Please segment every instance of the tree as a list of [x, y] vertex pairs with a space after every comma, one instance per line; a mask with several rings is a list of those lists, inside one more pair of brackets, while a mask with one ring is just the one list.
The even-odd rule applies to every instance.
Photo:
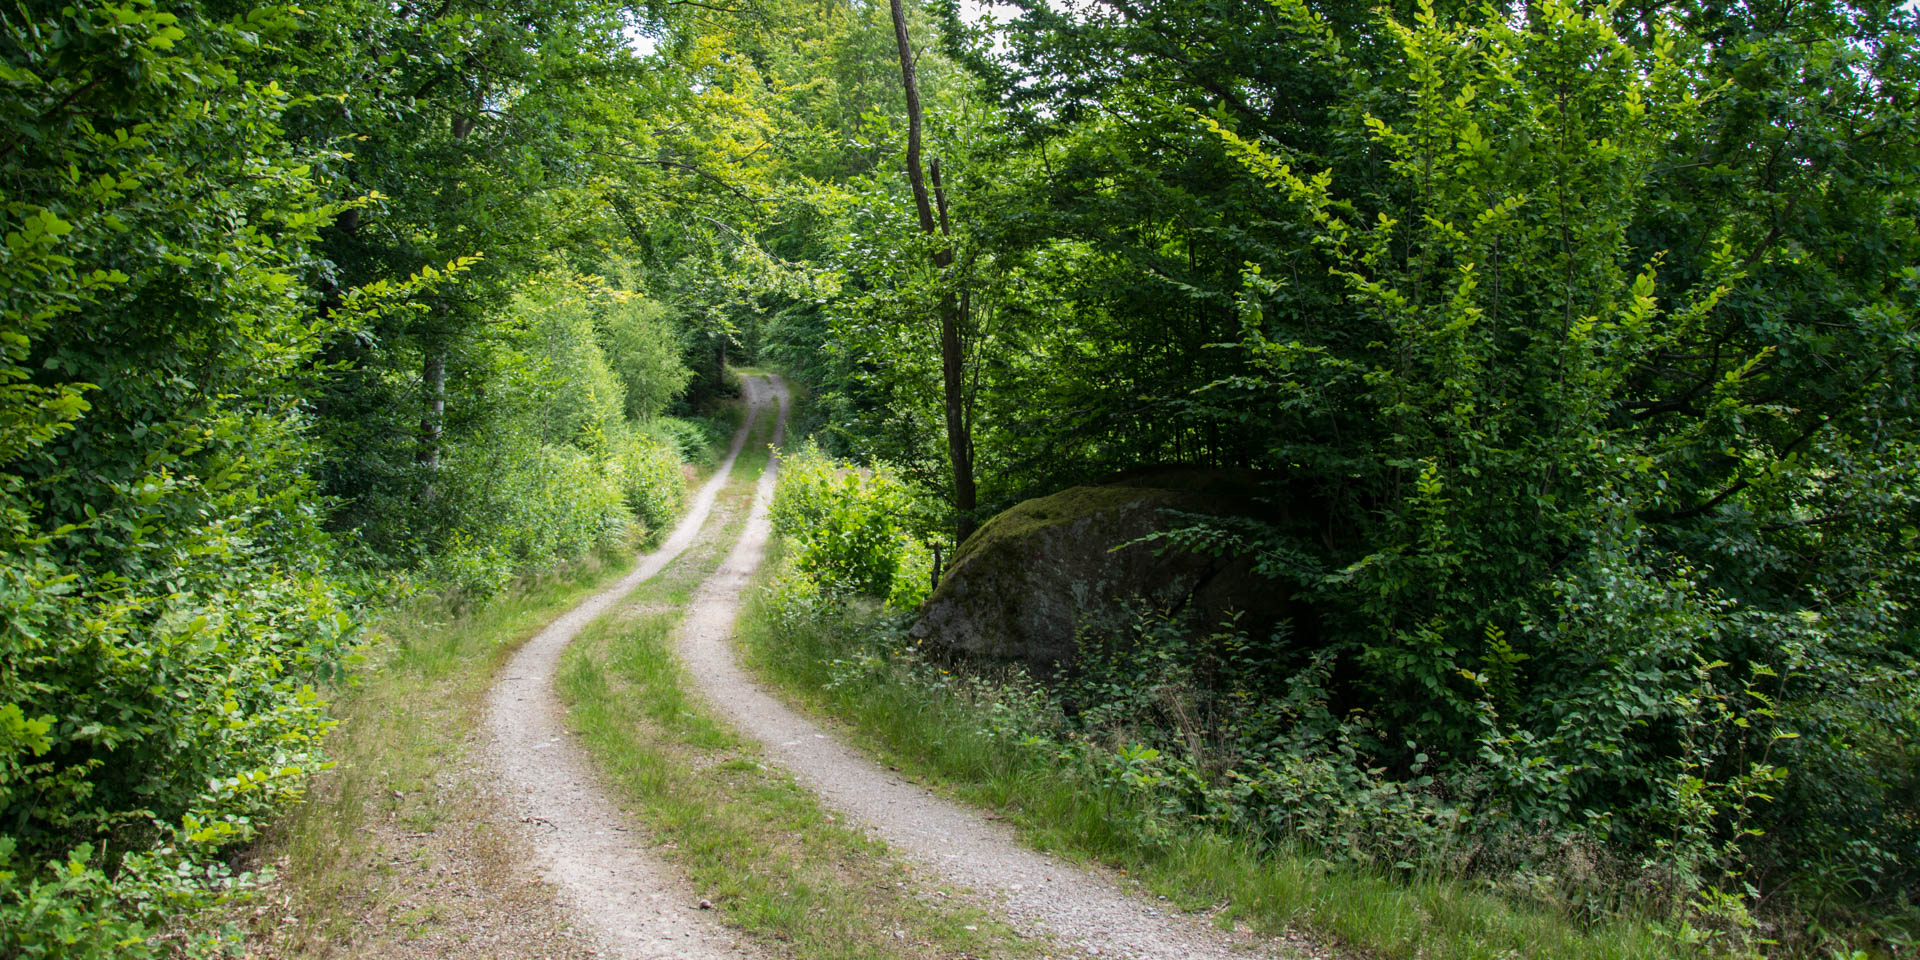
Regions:
[[[939, 308], [940, 348], [945, 424], [956, 515], [955, 545], [964, 542], [977, 526], [977, 493], [973, 473], [974, 450], [965, 399], [965, 372], [958, 296], [943, 283]], [[944, 242], [951, 234], [938, 157], [931, 161], [932, 180], [938, 205], [938, 227], [921, 168], [921, 102], [902, 0], [889, 0], [906, 98], [908, 125], [906, 167], [922, 232], [932, 237], [937, 233]], [[945, 275], [954, 261], [951, 246], [943, 242], [932, 256], [935, 266]]]
[[[1919, 838], [1899, 815], [1860, 814], [1862, 796], [1889, 796], [1860, 777], [1883, 762], [1879, 747], [1836, 748], [1838, 729], [1870, 730], [1868, 744], [1914, 721], [1861, 714], [1853, 705], [1897, 694], [1917, 652], [1909, 609], [1890, 598], [1913, 584], [1915, 555], [1905, 535], [1919, 506], [1905, 461], [1915, 448], [1914, 230], [1891, 212], [1913, 203], [1914, 179], [1853, 177], [1868, 152], [1877, 169], [1912, 169], [1914, 141], [1858, 134], [1909, 125], [1912, 35], [1838, 17], [1780, 26], [1793, 41], [1747, 38], [1724, 50], [1664, 33], [1642, 44], [1605, 9], [1534, 3], [1525, 17], [1445, 18], [1424, 6], [1411, 24], [1382, 23], [1405, 57], [1405, 71], [1369, 76], [1350, 99], [1394, 108], [1364, 115], [1368, 148], [1387, 174], [1369, 196], [1343, 197], [1338, 169], [1253, 141], [1219, 118], [1203, 119], [1249, 170], [1289, 200], [1309, 236], [1290, 261], [1250, 266], [1241, 295], [1242, 347], [1256, 372], [1217, 385], [1252, 399], [1274, 442], [1269, 462], [1352, 491], [1364, 509], [1340, 516], [1353, 536], [1321, 544], [1277, 531], [1258, 548], [1275, 576], [1301, 585], [1354, 672], [1351, 690], [1411, 741], [1532, 754], [1539, 775], [1506, 783], [1515, 817], [1559, 824], [1606, 813], [1610, 839], [1662, 849], [1709, 884], [1744, 882], [1738, 857], [1661, 846], [1660, 833], [1688, 814], [1680, 782], [1729, 791], [1782, 765], [1809, 774], [1783, 788], [1797, 800], [1752, 815], [1781, 834], [1765, 843], [1738, 836], [1731, 801], [1693, 828], [1788, 873], [1820, 869], [1841, 847], [1909, 851]], [[1773, 706], [1715, 734], [1721, 747], [1690, 755], [1710, 692], [1700, 664], [1729, 665]], [[1337, 71], [1349, 67], [1339, 35], [1304, 2], [1279, 6], [1306, 44]], [[1338, 332], [1292, 322], [1297, 287], [1322, 284], [1345, 318]], [[1757, 133], [1753, 110], [1800, 116], [1789, 137]], [[1734, 185], [1755, 182], [1767, 200], [1756, 217]], [[1852, 223], [1866, 244], [1823, 233], [1826, 223]], [[1836, 843], [1810, 859], [1809, 829]], [[1790, 76], [1756, 77], [1754, 55]], [[1810, 828], [1805, 808], [1844, 827]], [[1879, 877], [1911, 876], [1879, 859]]]
[[343, 292], [471, 257], [461, 280], [330, 340], [325, 359], [330, 372], [318, 410], [317, 431], [328, 452], [321, 474], [325, 492], [342, 503], [333, 521], [401, 568], [435, 554], [461, 522], [461, 504], [440, 498], [448, 466], [489, 417], [484, 361], [504, 334], [498, 323], [524, 283], [598, 241], [610, 218], [584, 219], [568, 193], [595, 191], [602, 171], [594, 162], [625, 99], [637, 97], [641, 70], [622, 36], [629, 18], [620, 5], [582, 0], [527, 0], [506, 6], [455, 3], [426, 6], [347, 3], [343, 19], [316, 24], [302, 39], [302, 80], [315, 94], [291, 132], [307, 142], [341, 146], [331, 172], [343, 198], [366, 197], [362, 207], [325, 232], [326, 267], [318, 278], [328, 305]]
[[133, 956], [169, 908], [189, 911], [216, 898], [227, 881], [218, 850], [249, 835], [253, 818], [290, 797], [322, 762], [318, 741], [329, 724], [315, 692], [349, 662], [356, 631], [334, 583], [330, 542], [318, 528], [301, 399], [313, 389], [309, 360], [346, 315], [315, 316], [300, 279], [320, 269], [316, 233], [341, 210], [323, 198], [326, 151], [286, 141], [282, 123], [304, 104], [274, 68], [273, 51], [298, 33], [299, 14], [279, 7], [233, 15], [204, 5], [105, 2], [19, 8], [0, 19], [0, 111], [7, 119], [0, 152], [5, 247], [0, 253], [0, 596], [0, 953], [30, 955], [127, 940]]

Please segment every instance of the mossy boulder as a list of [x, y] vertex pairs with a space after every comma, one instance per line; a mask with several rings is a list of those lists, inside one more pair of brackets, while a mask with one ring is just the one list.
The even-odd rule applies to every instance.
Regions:
[[910, 633], [931, 646], [973, 657], [1022, 662], [1045, 673], [1073, 656], [1078, 632], [1118, 623], [1127, 603], [1140, 600], [1208, 622], [1217, 622], [1233, 611], [1243, 615], [1242, 625], [1260, 630], [1293, 615], [1273, 582], [1252, 574], [1248, 561], [1177, 552], [1160, 543], [1136, 543], [1148, 534], [1191, 524], [1177, 514], [1233, 515], [1258, 513], [1260, 485], [1244, 473], [1177, 469], [1142, 471], [1020, 503], [990, 520], [962, 545]]

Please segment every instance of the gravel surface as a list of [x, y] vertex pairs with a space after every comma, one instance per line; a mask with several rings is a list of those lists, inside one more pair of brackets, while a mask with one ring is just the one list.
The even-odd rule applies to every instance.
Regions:
[[[719, 570], [696, 591], [679, 638], [679, 650], [702, 692], [721, 715], [743, 732], [761, 741], [770, 753], [826, 801], [863, 823], [873, 834], [954, 881], [986, 895], [985, 900], [1018, 927], [1054, 937], [1063, 947], [1084, 955], [1179, 960], [1256, 957], [1295, 958], [1315, 953], [1308, 945], [1229, 937], [1193, 918], [1125, 891], [1111, 875], [1064, 864], [1021, 845], [1009, 829], [986, 820], [978, 811], [943, 799], [881, 768], [757, 686], [739, 667], [730, 641], [748, 580], [762, 561], [771, 532], [768, 514], [777, 465], [771, 463], [761, 477], [744, 531]], [[788, 405], [786, 387], [776, 378], [768, 378], [779, 405], [775, 444], [783, 437]], [[764, 388], [749, 380], [756, 407], [764, 401]]]
[[755, 380], [746, 380], [749, 412], [728, 454], [696, 496], [666, 542], [617, 583], [582, 602], [525, 644], [507, 665], [489, 695], [485, 732], [491, 739], [487, 753], [501, 802], [521, 826], [543, 878], [555, 885], [581, 922], [590, 928], [609, 956], [631, 960], [716, 960], [760, 954], [699, 907], [700, 897], [678, 873], [656, 856], [631, 823], [598, 786], [588, 758], [566, 726], [554, 682], [561, 654], [580, 631], [640, 584], [658, 573], [694, 543], [766, 399]]

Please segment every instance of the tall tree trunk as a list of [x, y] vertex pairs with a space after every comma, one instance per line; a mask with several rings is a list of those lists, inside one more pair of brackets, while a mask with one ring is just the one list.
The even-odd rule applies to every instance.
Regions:
[[[965, 356], [959, 328], [965, 313], [950, 286], [942, 295], [939, 308], [945, 415], [949, 453], [953, 466], [956, 514], [956, 547], [970, 536], [978, 524], [975, 515], [977, 491], [973, 472], [974, 452], [964, 390]], [[951, 237], [939, 158], [930, 161], [930, 174], [942, 237]], [[936, 262], [943, 270], [950, 269], [952, 254], [949, 246], [936, 253]]]
[[422, 375], [425, 395], [420, 424], [418, 447], [416, 455], [417, 462], [426, 469], [428, 476], [419, 493], [419, 500], [424, 505], [432, 502], [437, 496], [437, 473], [440, 465], [446, 394], [446, 345], [443, 339], [435, 338], [426, 345], [422, 368]]
[[[895, 29], [898, 54], [902, 69], [909, 124], [906, 170], [914, 197], [921, 229], [930, 235], [936, 232], [936, 226], [921, 168], [921, 136], [922, 114], [916, 75], [905, 16], [901, 0], [890, 0], [891, 12]], [[944, 251], [935, 258], [943, 267], [950, 258], [950, 251]]]
[[[964, 372], [964, 352], [960, 332], [960, 310], [951, 289], [942, 294], [939, 311], [946, 431], [953, 478], [956, 519], [956, 545], [965, 541], [977, 527], [976, 498], [970, 425], [965, 415]], [[920, 225], [925, 234], [951, 238], [937, 158], [932, 164], [932, 176], [939, 203], [939, 220], [937, 224], [921, 169], [921, 133], [922, 113], [913, 58], [902, 0], [889, 0], [908, 109], [908, 138], [906, 170], [915, 201]], [[943, 245], [934, 255], [934, 262], [944, 273], [952, 263], [952, 246]]]

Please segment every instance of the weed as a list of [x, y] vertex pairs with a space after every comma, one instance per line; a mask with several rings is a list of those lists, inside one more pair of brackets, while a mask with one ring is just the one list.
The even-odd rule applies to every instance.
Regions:
[[1076, 735], [1059, 707], [1029, 678], [1016, 671], [974, 675], [932, 662], [904, 639], [901, 618], [873, 604], [835, 602], [804, 590], [787, 591], [793, 576], [790, 562], [778, 558], [767, 565], [743, 617], [740, 634], [747, 665], [802, 705], [846, 722], [841, 729], [874, 756], [959, 799], [999, 812], [1034, 846], [1069, 859], [1102, 861], [1122, 868], [1156, 893], [1189, 910], [1211, 909], [1221, 924], [1243, 923], [1270, 935], [1298, 929], [1378, 957], [1473, 960], [1523, 956], [1632, 960], [1670, 957], [1674, 946], [1651, 922], [1627, 917], [1589, 926], [1555, 909], [1511, 902], [1470, 880], [1427, 869], [1386, 869], [1353, 862], [1297, 840], [1264, 841], [1239, 824], [1169, 817], [1158, 801], [1171, 781], [1165, 752], [1120, 738], [1117, 742]]

